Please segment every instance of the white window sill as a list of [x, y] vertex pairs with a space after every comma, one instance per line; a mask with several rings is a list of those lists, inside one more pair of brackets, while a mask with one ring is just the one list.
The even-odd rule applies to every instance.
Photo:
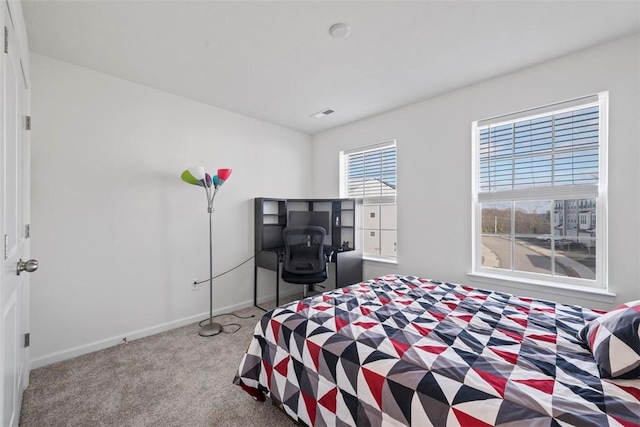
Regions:
[[398, 265], [397, 259], [395, 258], [390, 258], [378, 257], [371, 255], [363, 255], [363, 260], [369, 262], [373, 262], [377, 263], [386, 264]]
[[614, 302], [616, 295], [604, 289], [585, 286], [551, 283], [538, 280], [530, 279], [511, 278], [505, 276], [479, 272], [466, 274], [471, 282], [478, 283], [485, 286], [496, 285], [515, 289], [517, 295], [522, 296], [523, 291], [527, 290], [566, 297], [572, 297], [601, 303], [610, 304]]

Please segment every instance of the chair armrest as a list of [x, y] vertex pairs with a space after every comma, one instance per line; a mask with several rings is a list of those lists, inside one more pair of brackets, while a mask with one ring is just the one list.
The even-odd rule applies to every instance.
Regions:
[[332, 251], [327, 255], [325, 255], [325, 260], [327, 265], [328, 264], [330, 263], [333, 256], [335, 252], [336, 251]]

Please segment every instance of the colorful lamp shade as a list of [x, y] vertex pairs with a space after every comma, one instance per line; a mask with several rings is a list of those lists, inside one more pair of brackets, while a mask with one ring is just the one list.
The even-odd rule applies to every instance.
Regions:
[[193, 167], [184, 171], [181, 176], [182, 180], [190, 184], [205, 187], [211, 187], [212, 183], [216, 189], [223, 184], [228, 179], [232, 172], [232, 169], [226, 168], [218, 169], [217, 174], [212, 177], [207, 173], [205, 171], [203, 167]]
[[[192, 167], [182, 172], [181, 179], [185, 182], [190, 184], [199, 186], [204, 188], [206, 192], [208, 204], [208, 209], [213, 210], [213, 201], [217, 192], [220, 187], [229, 177], [231, 175], [232, 169], [228, 168], [222, 168], [217, 170], [217, 175], [211, 176], [210, 174], [206, 173], [204, 167], [200, 166], [196, 167]], [[210, 191], [212, 186], [214, 187], [214, 191]]]

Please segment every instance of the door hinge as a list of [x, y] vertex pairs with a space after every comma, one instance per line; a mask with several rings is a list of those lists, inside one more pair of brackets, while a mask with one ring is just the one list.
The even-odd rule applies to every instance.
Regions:
[[26, 333], [24, 337], [24, 346], [25, 348], [30, 346], [30, 333]]
[[9, 40], [8, 42], [9, 31], [7, 26], [5, 26], [4, 29], [4, 53], [8, 53], [9, 47]]
[[25, 227], [25, 237], [26, 239], [30, 238], [30, 224], [26, 224]]
[[8, 258], [8, 254], [9, 238], [8, 234], [5, 234], [4, 237], [4, 258], [5, 260]]
[[31, 116], [26, 116], [25, 124], [26, 130], [31, 130]]

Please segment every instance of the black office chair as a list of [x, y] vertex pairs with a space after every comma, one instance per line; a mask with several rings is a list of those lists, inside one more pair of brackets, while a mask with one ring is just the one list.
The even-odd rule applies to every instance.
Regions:
[[282, 233], [285, 245], [285, 250], [282, 274], [281, 276], [284, 282], [304, 285], [303, 290], [303, 296], [307, 298], [309, 289], [313, 290], [313, 286], [325, 281], [328, 277], [327, 266], [327, 261], [324, 254], [323, 245], [326, 233], [324, 228], [316, 226], [292, 226], [283, 229]]

